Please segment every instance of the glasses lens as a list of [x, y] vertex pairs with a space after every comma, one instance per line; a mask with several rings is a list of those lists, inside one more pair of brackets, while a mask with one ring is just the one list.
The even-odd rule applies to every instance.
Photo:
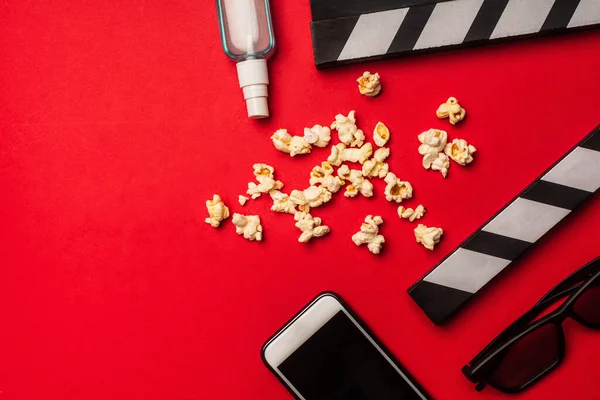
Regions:
[[574, 305], [574, 311], [577, 315], [591, 326], [598, 328], [600, 328], [600, 278], [596, 278], [596, 281], [586, 289], [576, 301]]
[[558, 363], [561, 352], [561, 334], [558, 327], [553, 324], [545, 324], [528, 334], [512, 345], [504, 352], [498, 355], [499, 359], [497, 366], [489, 378], [491, 383], [502, 388], [510, 390], [517, 390], [522, 388], [528, 383]]

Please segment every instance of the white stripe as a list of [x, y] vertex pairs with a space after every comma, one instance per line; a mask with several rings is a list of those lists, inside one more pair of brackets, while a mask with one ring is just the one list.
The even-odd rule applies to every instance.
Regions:
[[408, 8], [403, 8], [368, 14], [364, 14], [360, 16], [341, 53], [337, 60], [352, 59], [385, 54], [388, 50], [404, 18], [408, 11]]
[[475, 293], [492, 279], [508, 265], [512, 262], [511, 261], [462, 248], [459, 248], [445, 260], [428, 275], [423, 279], [425, 281], [464, 291], [471, 293]]
[[534, 243], [567, 215], [569, 214], [570, 210], [522, 198], [518, 198], [512, 203], [481, 230]]
[[490, 38], [492, 39], [502, 37], [506, 37], [526, 34], [538, 32], [541, 28], [549, 13], [555, 1], [556, 0], [510, 0], [503, 13]]
[[572, 187], [590, 192], [594, 192], [600, 188], [600, 152], [593, 150], [580, 147], [577, 147], [545, 175], [541, 178], [543, 180], [563, 185]]
[[484, 0], [455, 0], [457, 1], [443, 2], [437, 4], [417, 42], [414, 49], [419, 49], [459, 44], [463, 42]]
[[577, 8], [568, 25], [568, 28], [570, 28], [600, 23], [600, 0], [581, 0]]

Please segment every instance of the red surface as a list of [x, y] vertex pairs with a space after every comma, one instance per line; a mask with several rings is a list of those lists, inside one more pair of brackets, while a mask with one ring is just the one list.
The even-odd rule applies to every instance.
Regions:
[[[221, 52], [213, 1], [65, 1], [2, 2], [0, 14], [0, 399], [287, 399], [291, 397], [263, 365], [259, 353], [264, 340], [319, 291], [332, 289], [344, 297], [434, 397], [445, 399], [495, 399], [505, 397], [490, 388], [478, 395], [459, 369], [509, 323], [527, 309], [561, 278], [598, 254], [600, 200], [597, 196], [547, 240], [509, 271], [447, 326], [434, 327], [406, 294], [406, 289], [531, 181], [600, 122], [600, 31], [554, 38], [360, 65], [320, 72], [313, 68], [309, 30], [310, 12], [306, 1], [272, 1], [279, 50], [270, 64], [272, 119], [256, 122], [247, 120], [233, 65]], [[292, 159], [274, 149], [268, 137], [279, 126], [299, 134], [304, 126], [329, 123], [336, 113], [356, 109], [360, 125], [368, 134], [380, 118], [392, 129], [390, 168], [415, 185], [415, 196], [410, 205], [424, 204], [428, 209], [424, 223], [445, 228], [443, 240], [433, 253], [414, 243], [413, 224], [398, 219], [395, 207], [383, 199], [383, 182], [376, 182], [376, 197], [349, 200], [338, 194], [332, 202], [314, 212], [333, 228], [330, 236], [307, 245], [296, 243], [299, 233], [289, 215], [273, 214], [265, 197], [242, 208], [235, 201], [252, 177], [252, 163], [270, 162], [287, 189], [307, 187], [309, 170], [327, 156], [328, 149]], [[563, 366], [520, 399], [600, 398], [597, 389], [600, 335], [568, 321], [566, 326], [568, 354]], [[466, 138], [480, 150], [469, 169], [452, 165], [448, 179], [420, 167], [416, 134], [433, 126], [447, 129], [451, 137]], [[229, 221], [216, 230], [205, 224], [205, 200], [217, 191], [234, 211], [261, 215], [266, 241], [253, 244], [236, 235]], [[349, 240], [370, 212], [384, 217], [385, 251], [378, 258]], [[468, 119], [457, 128], [435, 118], [436, 106], [452, 94], [468, 109]], [[385, 90], [375, 100], [359, 96], [354, 80], [365, 70], [380, 72]]]

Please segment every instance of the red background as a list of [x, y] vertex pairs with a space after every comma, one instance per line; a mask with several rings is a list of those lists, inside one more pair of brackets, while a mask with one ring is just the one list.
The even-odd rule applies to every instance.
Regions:
[[[308, 1], [272, 1], [278, 51], [270, 63], [270, 120], [248, 121], [232, 63], [222, 54], [213, 1], [136, 1], [62, 0], [0, 3], [0, 399], [289, 399], [287, 392], [263, 365], [259, 354], [263, 342], [319, 291], [334, 290], [344, 297], [426, 389], [440, 399], [492, 399], [505, 397], [490, 388], [478, 395], [459, 371], [483, 346], [566, 275], [597, 255], [600, 198], [596, 197], [443, 328], [434, 326], [408, 297], [406, 289], [600, 122], [600, 31], [318, 71], [312, 63]], [[253, 178], [251, 164], [264, 161], [274, 166], [287, 191], [307, 187], [309, 170], [327, 157], [328, 149], [293, 159], [275, 150], [268, 136], [280, 126], [300, 135], [304, 126], [330, 123], [335, 114], [356, 108], [359, 126], [369, 134], [379, 119], [392, 129], [390, 168], [415, 186], [415, 197], [407, 205], [424, 204], [428, 210], [423, 223], [445, 228], [443, 240], [432, 253], [413, 242], [413, 225], [396, 217], [396, 206], [385, 201], [381, 180], [372, 199], [337, 197], [313, 213], [333, 228], [330, 236], [306, 245], [296, 242], [299, 233], [289, 215], [271, 213], [268, 197], [241, 208], [235, 200]], [[520, 398], [600, 398], [597, 389], [600, 336], [574, 323], [566, 322], [568, 354], [563, 366]], [[471, 167], [451, 166], [448, 179], [421, 167], [416, 134], [433, 126], [448, 130], [450, 137], [465, 138], [479, 149]], [[255, 244], [236, 235], [230, 220], [216, 230], [205, 224], [205, 200], [219, 192], [233, 212], [256, 213], [262, 217], [266, 240]], [[350, 242], [366, 214], [384, 216], [385, 251], [377, 257]], [[468, 119], [456, 128], [434, 117], [437, 106], [450, 95], [457, 96], [468, 111]], [[359, 96], [354, 80], [366, 69], [382, 75], [384, 90], [376, 99]]]

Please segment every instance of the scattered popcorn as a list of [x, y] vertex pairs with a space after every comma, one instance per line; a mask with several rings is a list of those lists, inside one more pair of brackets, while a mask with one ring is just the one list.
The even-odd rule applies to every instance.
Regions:
[[322, 162], [321, 166], [315, 166], [311, 172], [310, 177], [310, 185], [314, 185], [319, 184], [324, 187], [332, 193], [337, 193], [340, 189], [344, 182], [340, 177], [333, 175], [334, 171], [332, 166], [327, 162]]
[[437, 117], [441, 119], [448, 118], [451, 124], [454, 125], [464, 119], [466, 112], [465, 108], [462, 108], [455, 97], [450, 97], [445, 103], [441, 104], [436, 113]]
[[439, 243], [440, 239], [443, 234], [443, 230], [441, 228], [433, 227], [428, 227], [420, 223], [414, 230], [415, 236], [417, 243], [421, 243], [426, 248], [433, 251], [435, 244]]
[[450, 143], [448, 143], [445, 147], [444, 151], [446, 155], [459, 164], [463, 166], [468, 164], [473, 161], [472, 155], [477, 149], [473, 146], [468, 144], [466, 140], [462, 139], [455, 139]]
[[308, 212], [311, 207], [317, 207], [331, 200], [332, 194], [327, 189], [322, 186], [314, 186], [314, 185], [302, 191], [297, 190], [293, 190], [289, 196], [291, 201], [295, 204], [299, 206], [300, 211]]
[[368, 177], [374, 177], [385, 178], [389, 171], [389, 165], [384, 162], [390, 154], [390, 149], [383, 147], [375, 151], [372, 159], [365, 161], [362, 167], [362, 172], [363, 176]]
[[431, 165], [431, 169], [435, 171], [440, 171], [445, 179], [445, 176], [446, 178], [448, 171], [449, 166], [450, 168], [449, 158], [443, 153], [439, 153], [437, 157], [433, 162]]
[[[371, 182], [363, 176], [361, 170], [349, 170], [349, 172], [343, 176], [347, 176], [347, 180], [348, 180], [352, 183], [347, 186], [346, 190], [344, 194], [345, 197], [354, 197], [359, 193], [365, 197], [373, 197], [373, 186]], [[346, 170], [342, 171], [345, 173]], [[347, 166], [344, 167], [348, 168]]]
[[368, 71], [365, 71], [361, 77], [357, 79], [358, 84], [359, 83], [358, 87], [361, 94], [367, 96], [372, 97], [376, 96], [380, 93], [381, 89], [380, 77], [378, 73], [372, 74]]
[[253, 164], [254, 174], [259, 184], [252, 182], [248, 183], [248, 189], [246, 193], [254, 199], [260, 197], [262, 193], [267, 193], [273, 190], [280, 190], [283, 186], [283, 182], [274, 180], [274, 168], [266, 164]]
[[378, 225], [383, 224], [383, 219], [379, 216], [368, 215], [365, 219], [364, 223], [362, 224], [359, 232], [355, 233], [352, 237], [353, 242], [358, 246], [364, 244], [368, 244], [368, 249], [374, 254], [379, 254], [383, 243], [385, 243], [385, 240], [383, 236], [378, 234], [379, 230]]
[[401, 181], [395, 174], [390, 172], [384, 179], [387, 184], [385, 190], [386, 200], [390, 201], [394, 201], [398, 203], [402, 202], [402, 200], [411, 198], [413, 190], [412, 186], [409, 182]]
[[340, 143], [332, 147], [331, 153], [327, 160], [331, 165], [339, 166], [342, 162], [346, 161], [351, 162], [358, 162], [363, 165], [367, 159], [372, 155], [373, 151], [371, 143], [365, 143], [362, 147], [358, 148], [348, 148], [342, 143]]
[[249, 199], [250, 198], [242, 195], [239, 195], [238, 197], [238, 201], [241, 206], [244, 206]]
[[329, 127], [324, 127], [320, 125], [315, 125], [311, 128], [304, 128], [304, 141], [312, 145], [319, 147], [325, 147], [329, 144], [331, 137], [331, 132]]
[[447, 141], [447, 132], [435, 129], [431, 129], [418, 135], [418, 138], [421, 143], [418, 150], [420, 154], [424, 156], [423, 159], [422, 164], [425, 169], [429, 169], [434, 161], [438, 158], [438, 154], [445, 149]]
[[398, 213], [399, 217], [405, 219], [409, 219], [410, 222], [413, 222], [418, 219], [422, 218], [424, 214], [426, 211], [423, 205], [419, 205], [416, 209], [409, 208], [405, 208], [401, 205], [398, 209]]
[[273, 206], [272, 204], [271, 210], [276, 212], [294, 214], [296, 213], [296, 205], [289, 197], [286, 193], [281, 192], [278, 190], [274, 190], [269, 192], [269, 194], [273, 201]]
[[285, 153], [289, 153], [293, 157], [300, 154], [307, 154], [311, 152], [312, 148], [310, 144], [303, 139], [305, 138], [298, 136], [292, 136], [288, 133], [286, 129], [278, 129], [271, 137], [274, 144], [275, 148]]
[[316, 237], [321, 237], [329, 233], [330, 229], [328, 226], [322, 225], [321, 226], [322, 222], [321, 218], [313, 218], [311, 214], [306, 212], [298, 212], [294, 214], [294, 219], [298, 222], [294, 225], [302, 231], [302, 233], [298, 240], [300, 242], [308, 242], [311, 238]]
[[206, 201], [206, 206], [210, 217], [205, 219], [205, 222], [209, 224], [213, 227], [218, 227], [223, 220], [227, 219], [230, 215], [228, 207], [224, 204], [218, 194], [214, 194], [213, 199]]
[[246, 216], [236, 213], [235, 212], [232, 219], [232, 223], [236, 226], [236, 234], [243, 234], [244, 238], [245, 238], [251, 241], [261, 241], [263, 229], [261, 225], [259, 216], [253, 215]]
[[390, 133], [388, 128], [382, 122], [378, 122], [374, 130], [373, 136], [375, 144], [379, 147], [383, 147], [388, 141], [390, 137]]
[[351, 147], [359, 147], [363, 145], [365, 137], [363, 131], [357, 128], [354, 115], [356, 111], [352, 110], [347, 117], [341, 114], [336, 115], [335, 120], [331, 125], [331, 129], [335, 129], [338, 131], [338, 135], [341, 142]]

